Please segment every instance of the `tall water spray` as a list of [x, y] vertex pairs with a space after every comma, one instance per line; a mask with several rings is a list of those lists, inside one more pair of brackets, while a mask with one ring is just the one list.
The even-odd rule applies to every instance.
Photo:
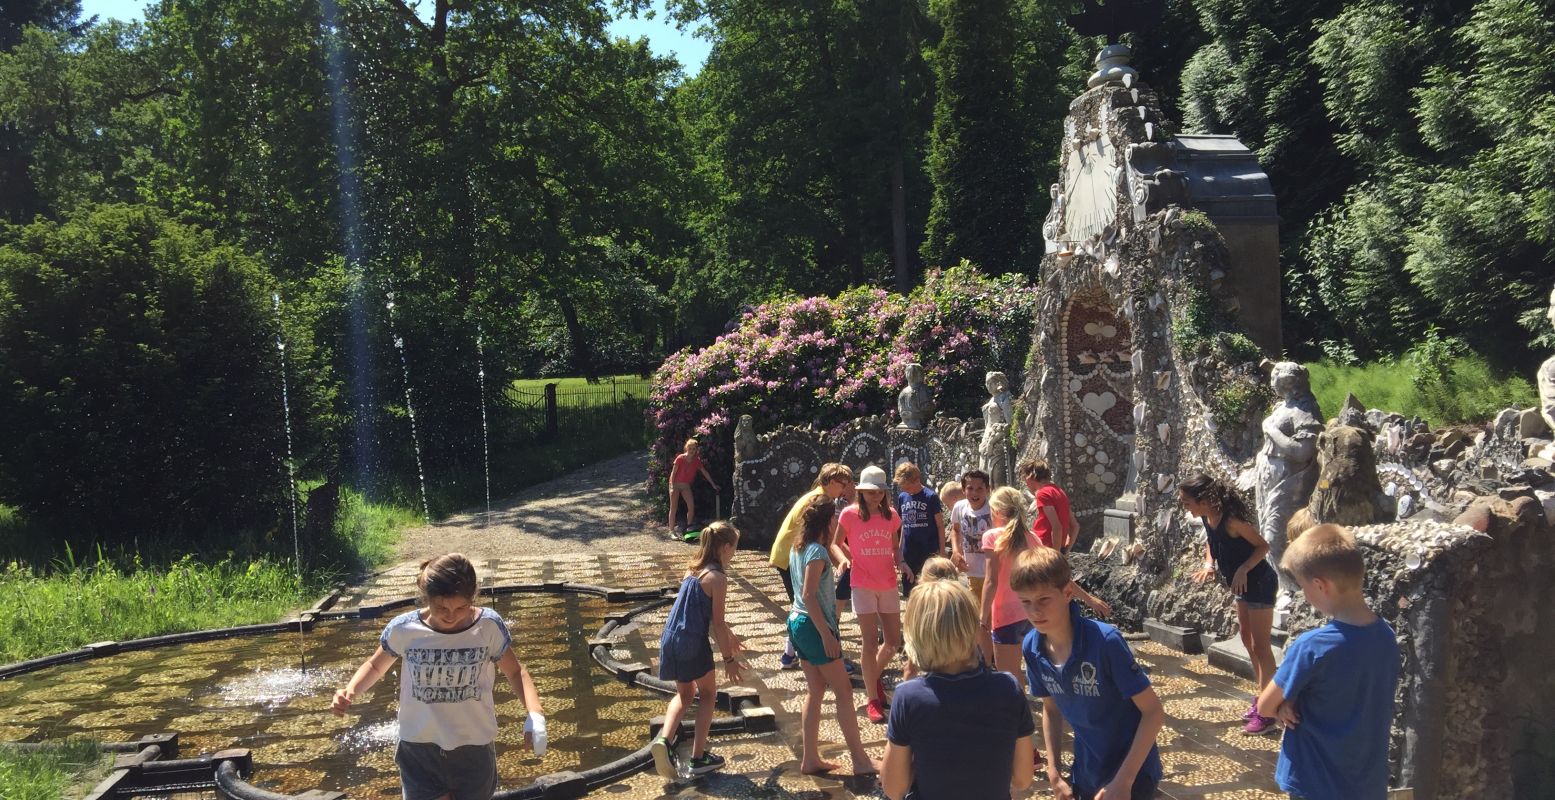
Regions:
[[273, 310], [275, 321], [275, 343], [280, 363], [281, 398], [286, 446], [285, 466], [286, 470], [291, 523], [293, 533], [295, 566], [299, 579], [302, 574], [300, 552], [300, 541], [297, 509], [298, 503], [292, 429], [289, 410], [289, 386], [287, 374], [286, 344], [283, 335], [280, 294], [272, 291]]
[[482, 428], [483, 464], [485, 480], [485, 509], [488, 519], [491, 512], [491, 483], [489, 461], [489, 434], [485, 400], [486, 390], [483, 345], [483, 329], [478, 324], [476, 341], [480, 408]]
[[386, 308], [388, 312], [389, 331], [401, 364], [407, 415], [410, 423], [414, 453], [418, 475], [418, 481], [425, 520], [430, 524], [430, 515], [426, 489], [426, 484], [412, 395], [411, 385], [407, 358], [405, 353], [404, 340], [397, 332], [394, 322], [395, 303], [393, 290], [386, 293]]

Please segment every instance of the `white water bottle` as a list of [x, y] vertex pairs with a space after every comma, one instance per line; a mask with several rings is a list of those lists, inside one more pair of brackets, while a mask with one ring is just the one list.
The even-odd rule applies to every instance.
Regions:
[[548, 742], [545, 718], [541, 713], [530, 711], [523, 728], [523, 732], [530, 735], [534, 752], [537, 757], [543, 757], [546, 751]]

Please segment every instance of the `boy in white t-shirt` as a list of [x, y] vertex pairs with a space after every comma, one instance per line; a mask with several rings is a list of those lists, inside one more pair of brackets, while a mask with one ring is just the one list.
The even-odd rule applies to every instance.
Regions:
[[[963, 474], [960, 484], [965, 497], [953, 506], [950, 515], [952, 562], [968, 576], [971, 591], [980, 604], [984, 583], [987, 557], [982, 551], [982, 537], [992, 526], [991, 508], [988, 504], [989, 480], [987, 473], [979, 469], [972, 469]], [[980, 645], [991, 662], [993, 652], [991, 639], [985, 631], [980, 637]]]

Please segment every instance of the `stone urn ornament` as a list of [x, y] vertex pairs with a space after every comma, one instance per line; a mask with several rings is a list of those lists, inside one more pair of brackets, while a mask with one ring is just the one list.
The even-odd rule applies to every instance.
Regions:
[[982, 406], [983, 429], [979, 446], [979, 467], [990, 476], [992, 486], [997, 487], [1013, 484], [1012, 455], [1009, 440], [1010, 427], [1014, 421], [1013, 401], [1007, 376], [1002, 371], [989, 371], [985, 377], [985, 386], [990, 396], [989, 400]]
[[911, 363], [906, 366], [905, 372], [907, 384], [898, 395], [898, 409], [901, 420], [898, 427], [916, 430], [924, 429], [935, 410], [932, 393], [923, 381], [923, 367], [917, 363]]
[[[1318, 438], [1325, 427], [1316, 399], [1312, 392], [1306, 367], [1293, 362], [1273, 363], [1270, 372], [1271, 386], [1279, 399], [1261, 426], [1263, 441], [1255, 462], [1254, 483], [1259, 532], [1270, 545], [1268, 561], [1277, 566], [1287, 544], [1286, 526], [1294, 512], [1307, 504], [1314, 488], [1318, 473], [1316, 462]], [[1280, 581], [1289, 592], [1297, 588], [1283, 574]]]

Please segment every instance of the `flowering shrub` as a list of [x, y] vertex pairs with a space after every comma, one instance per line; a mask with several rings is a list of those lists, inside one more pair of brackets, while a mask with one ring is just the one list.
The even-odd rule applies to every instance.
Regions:
[[753, 414], [763, 430], [782, 424], [806, 424], [827, 430], [860, 416], [896, 413], [895, 397], [904, 384], [906, 364], [920, 362], [940, 413], [974, 417], [985, 398], [984, 373], [1003, 369], [1017, 388], [1030, 339], [1038, 291], [1021, 276], [988, 277], [966, 264], [944, 271], [934, 271], [907, 297], [868, 287], [855, 288], [837, 296], [774, 300], [749, 311], [738, 328], [699, 350], [685, 349], [669, 356], [656, 372], [649, 413], [657, 432], [650, 463], [650, 481], [655, 487], [664, 488], [669, 465], [688, 437], [698, 437], [711, 474], [726, 477], [732, 470], [732, 432], [740, 414]]

